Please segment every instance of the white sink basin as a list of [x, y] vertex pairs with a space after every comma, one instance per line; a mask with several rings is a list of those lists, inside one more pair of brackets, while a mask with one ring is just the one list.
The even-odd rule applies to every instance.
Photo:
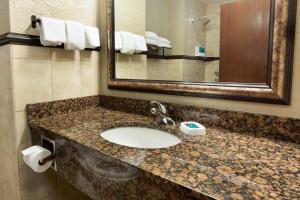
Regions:
[[153, 129], [146, 128], [132, 127], [126, 127], [122, 128], [117, 128], [106, 131], [102, 133], [101, 134], [102, 137], [107, 140], [113, 143], [120, 145], [137, 148], [146, 148], [150, 149], [165, 148], [179, 144], [181, 141], [179, 138], [169, 133]]

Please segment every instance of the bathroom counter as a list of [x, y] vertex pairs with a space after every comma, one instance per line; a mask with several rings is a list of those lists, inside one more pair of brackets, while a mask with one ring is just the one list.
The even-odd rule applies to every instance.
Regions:
[[[150, 174], [189, 190], [191, 194], [198, 194], [217, 199], [300, 199], [300, 148], [299, 144], [283, 141], [256, 137], [250, 134], [243, 134], [222, 130], [208, 128], [206, 136], [185, 136], [180, 133], [178, 124], [175, 128], [171, 126], [159, 126], [156, 119], [145, 116], [100, 108], [91, 108], [86, 110], [53, 116], [29, 121], [29, 126], [34, 130], [38, 130], [43, 134], [53, 137], [59, 137], [81, 145], [90, 150], [101, 153], [142, 170]], [[111, 128], [126, 126], [137, 126], [153, 128], [167, 131], [178, 136], [182, 139], [182, 143], [166, 149], [136, 149], [113, 144], [103, 139], [98, 133]]]

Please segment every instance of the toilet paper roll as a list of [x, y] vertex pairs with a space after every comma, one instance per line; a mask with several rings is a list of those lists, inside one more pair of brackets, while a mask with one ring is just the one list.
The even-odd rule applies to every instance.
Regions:
[[33, 146], [23, 151], [22, 152], [24, 162], [34, 171], [38, 173], [42, 173], [49, 169], [51, 166], [53, 161], [50, 161], [43, 165], [40, 165], [39, 162], [40, 160], [45, 158], [51, 155], [52, 153], [48, 150], [40, 146]]

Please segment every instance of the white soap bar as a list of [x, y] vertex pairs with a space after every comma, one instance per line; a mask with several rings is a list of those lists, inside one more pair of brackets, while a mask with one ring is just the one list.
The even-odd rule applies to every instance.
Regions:
[[180, 126], [180, 130], [184, 133], [188, 135], [194, 135], [192, 136], [202, 135], [206, 135], [206, 128], [202, 125], [196, 122], [182, 122]]

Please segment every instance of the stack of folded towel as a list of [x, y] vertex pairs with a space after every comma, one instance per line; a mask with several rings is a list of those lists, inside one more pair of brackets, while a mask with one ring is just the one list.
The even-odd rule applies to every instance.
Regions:
[[143, 36], [128, 32], [122, 31], [120, 32], [115, 32], [115, 50], [121, 50], [119, 51], [123, 54], [131, 54], [144, 52], [148, 51], [145, 39]]
[[66, 21], [45, 17], [41, 17], [40, 38], [41, 44], [45, 46], [57, 46], [63, 44], [66, 50], [83, 50], [86, 48], [95, 48], [100, 47], [100, 38], [99, 29], [96, 27], [85, 26], [79, 22], [71, 21]]
[[148, 31], [146, 33], [146, 43], [150, 45], [156, 46], [162, 48], [172, 48], [171, 42], [168, 39], [158, 36], [156, 33]]

